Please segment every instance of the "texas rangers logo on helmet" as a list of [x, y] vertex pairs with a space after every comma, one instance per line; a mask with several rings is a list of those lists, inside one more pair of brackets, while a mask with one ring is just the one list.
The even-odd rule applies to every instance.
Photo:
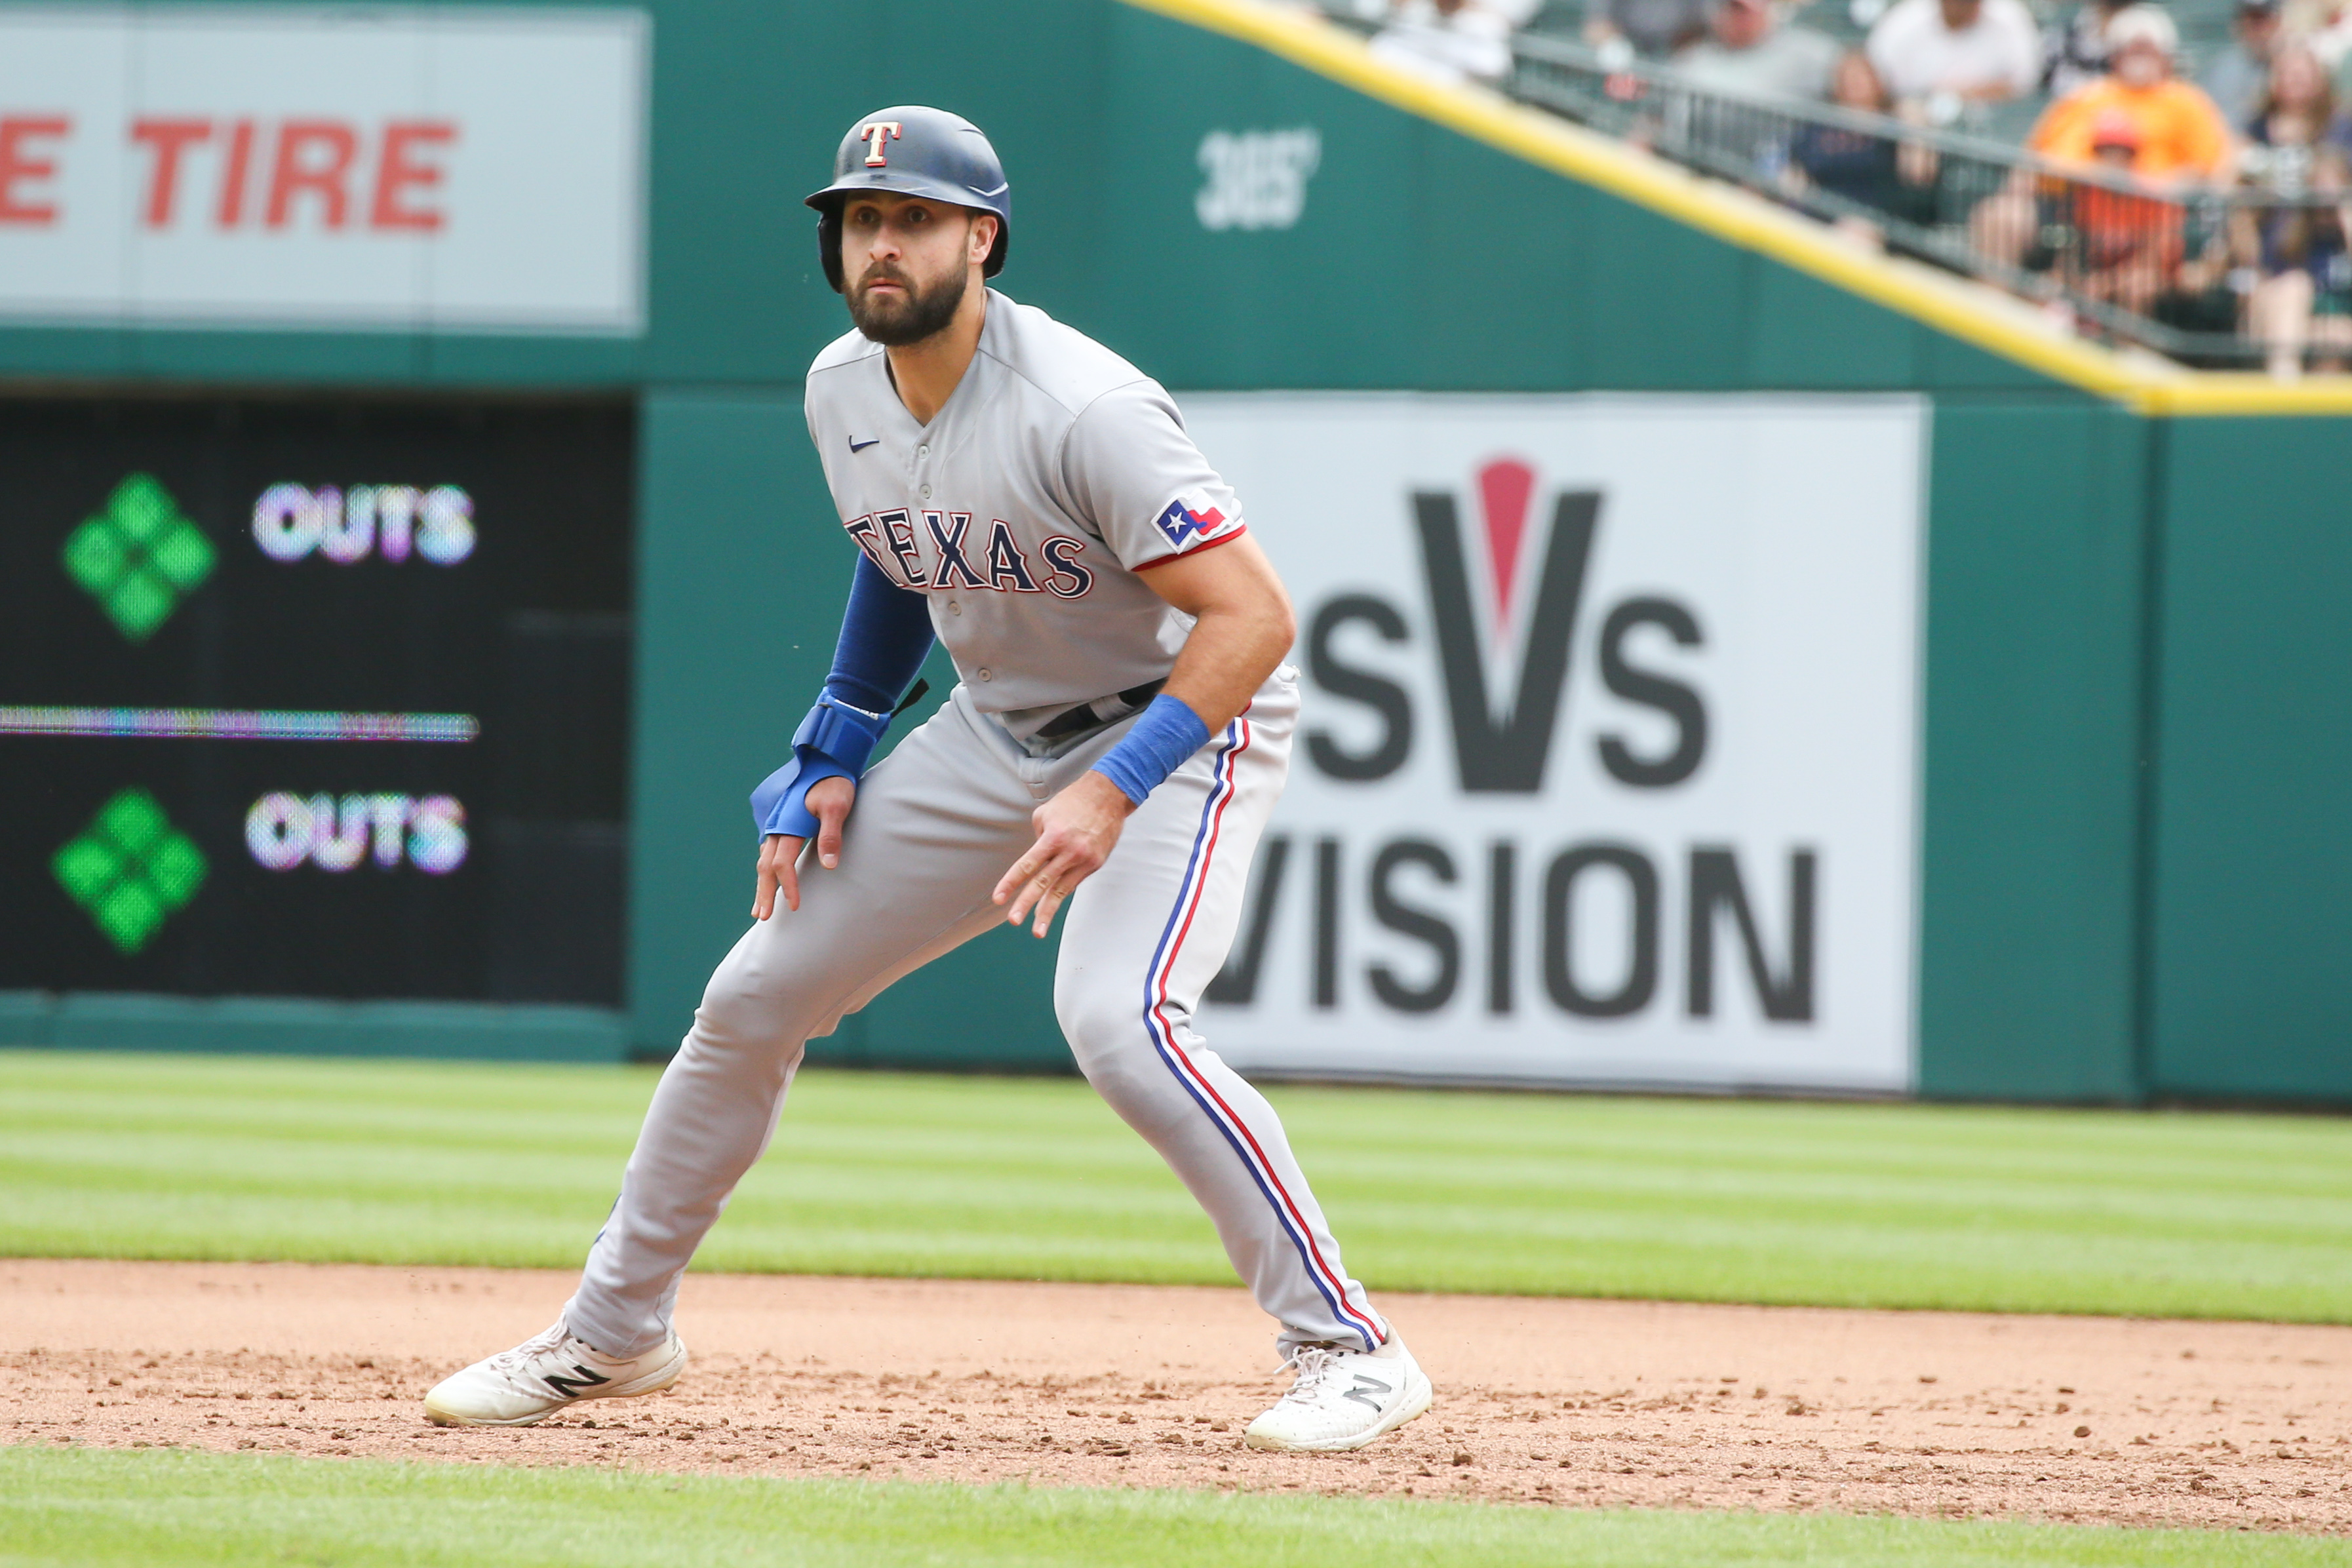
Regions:
[[1188, 535], [1196, 534], [1203, 541], [1217, 532], [1228, 521], [1203, 491], [1196, 489], [1182, 493], [1171, 502], [1154, 521], [1172, 545], [1181, 550], [1185, 547]]
[[887, 141], [902, 138], [902, 123], [898, 121], [874, 121], [861, 124], [856, 135], [868, 142], [868, 153], [864, 163], [869, 168], [887, 166], [887, 159], [883, 148]]

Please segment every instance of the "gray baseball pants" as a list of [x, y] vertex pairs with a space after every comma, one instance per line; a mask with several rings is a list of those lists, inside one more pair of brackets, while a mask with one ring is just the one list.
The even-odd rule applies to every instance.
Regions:
[[[1031, 812], [1091, 766], [1126, 731], [1122, 721], [1059, 756], [1035, 757], [971, 703], [963, 688], [861, 781], [836, 870], [803, 856], [801, 908], [753, 924], [716, 970], [681, 1047], [658, 1084], [615, 1205], [564, 1314], [571, 1331], [608, 1355], [635, 1356], [664, 1341], [680, 1277], [740, 1179], [768, 1146], [806, 1039], [825, 1034], [895, 981], [1004, 920], [991, 892], [1034, 838]], [[1240, 920], [1248, 865], [1286, 776], [1298, 703], [1296, 670], [1271, 677], [1247, 710], [1164, 782], [1130, 817], [1107, 864], [1081, 884], [1064, 910], [1054, 1002], [1079, 1068], [1112, 1108], [1159, 1152], [1209, 1214], [1238, 1274], [1280, 1327], [1281, 1349], [1324, 1341], [1368, 1350], [1387, 1340], [1387, 1325], [1341, 1265], [1339, 1251], [1269, 1104], [1210, 1050], [1191, 1026], [1199, 995], [1222, 965]]]

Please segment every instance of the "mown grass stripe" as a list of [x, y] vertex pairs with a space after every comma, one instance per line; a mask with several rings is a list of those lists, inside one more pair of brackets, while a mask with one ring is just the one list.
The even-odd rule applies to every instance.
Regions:
[[271, 1457], [0, 1447], [0, 1563], [15, 1568], [164, 1568], [288, 1563], [374, 1568], [706, 1568], [714, 1563], [803, 1568], [2331, 1568], [2352, 1562], [2352, 1543], [2308, 1537], [1809, 1515], [1558, 1510], [1318, 1497], [792, 1480]]
[[[1357, 1272], [1375, 1288], [2352, 1322], [2352, 1120], [1891, 1104], [1826, 1104], [1280, 1087], [1272, 1092]], [[609, 1205], [654, 1079], [650, 1069], [465, 1063], [122, 1056], [0, 1051], [0, 1255], [576, 1267]], [[697, 1266], [738, 1270], [1228, 1284], [1232, 1277], [1205, 1219], [1150, 1151], [1078, 1081], [812, 1072], [802, 1077], [774, 1148], [744, 1184]]]

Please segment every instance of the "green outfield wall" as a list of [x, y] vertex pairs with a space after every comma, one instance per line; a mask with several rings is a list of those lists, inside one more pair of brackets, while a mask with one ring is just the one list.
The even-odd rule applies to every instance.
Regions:
[[2343, 677], [2352, 663], [2351, 435], [2336, 421], [2179, 421], [2162, 428], [2150, 531], [2161, 549], [2153, 728], [2156, 779], [2147, 826], [2154, 880], [2147, 939], [2147, 1073], [2161, 1090], [2190, 1095], [2352, 1100], [2352, 1009], [2343, 980], [2352, 921], [2343, 892], [2352, 876], [2352, 688]]
[[[2335, 416], [2154, 418], [1927, 310], [1895, 308], [1763, 244], [1746, 244], [1208, 26], [1112, 0], [1027, 0], [1011, 9], [915, 0], [887, 7], [652, 0], [644, 330], [616, 334], [0, 327], [0, 373], [19, 393], [47, 384], [196, 390], [230, 385], [509, 396], [602, 391], [639, 411], [625, 1005], [614, 1011], [11, 994], [0, 1007], [0, 1038], [47, 1043], [625, 1057], [672, 1049], [710, 967], [745, 926], [752, 845], [743, 806], [825, 670], [848, 563], [802, 422], [800, 374], [845, 322], [816, 267], [804, 193], [851, 118], [887, 101], [940, 102], [986, 126], [1013, 174], [1016, 225], [1004, 289], [1093, 334], [1179, 391], [1922, 395], [1927, 401], [1915, 1086], [1928, 1097], [2131, 1102], [2166, 1097], [2352, 1100], [2352, 1012], [2339, 979], [2352, 948], [2352, 683], [2351, 420]], [[814, 1048], [833, 1061], [1022, 1070], [1066, 1069], [1048, 999], [1052, 946], [999, 932], [901, 984]], [[1211, 132], [1311, 127], [1320, 143], [1304, 207], [1288, 226], [1210, 227], [1196, 213]]]

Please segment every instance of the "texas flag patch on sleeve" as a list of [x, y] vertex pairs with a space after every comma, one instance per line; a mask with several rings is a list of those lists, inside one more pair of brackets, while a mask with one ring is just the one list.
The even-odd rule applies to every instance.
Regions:
[[1181, 552], [1191, 543], [1218, 536], [1233, 521], [1215, 506], [1205, 491], [1195, 489], [1181, 493], [1156, 518], [1156, 524], [1173, 547]]

